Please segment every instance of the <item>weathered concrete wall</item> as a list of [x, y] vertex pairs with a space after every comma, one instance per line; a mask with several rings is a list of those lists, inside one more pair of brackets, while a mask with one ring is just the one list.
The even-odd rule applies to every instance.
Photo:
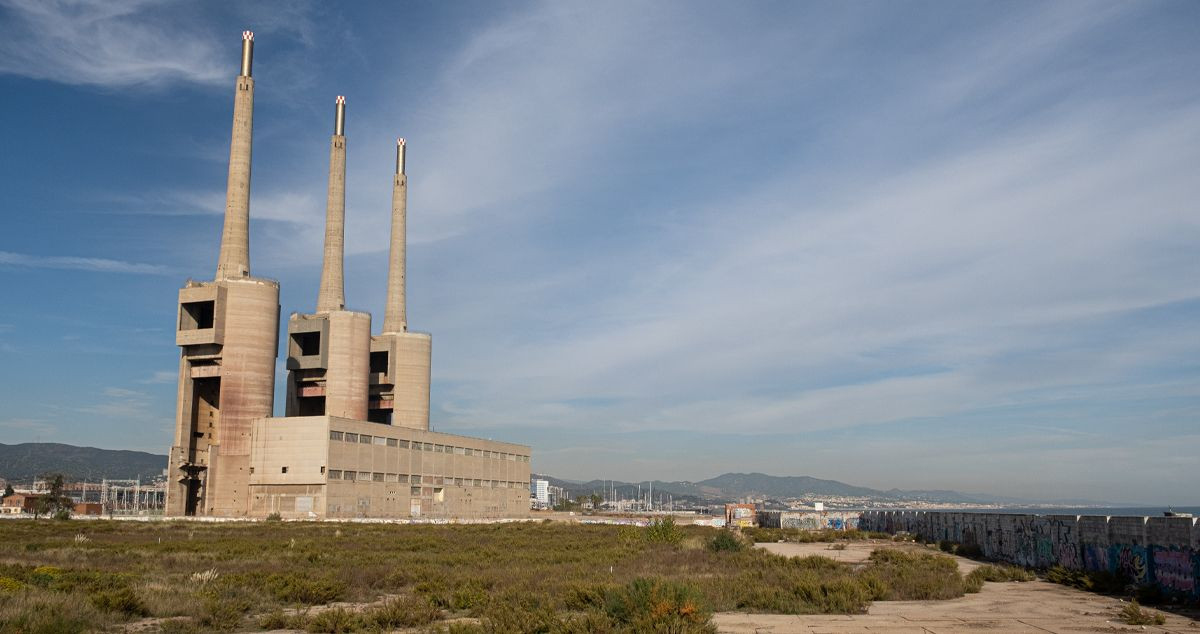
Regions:
[[859, 529], [893, 533], [907, 532], [929, 540], [951, 540], [978, 546], [986, 557], [1034, 568], [1062, 567], [1121, 574], [1140, 585], [1157, 586], [1168, 595], [1200, 601], [1200, 523], [1195, 518], [1001, 514], [995, 513], [962, 513], [931, 511], [867, 511], [862, 513]]
[[770, 528], [791, 528], [805, 530], [820, 530], [824, 529], [845, 530], [858, 528], [860, 512], [824, 511], [769, 511], [759, 511], [758, 521], [760, 526]]

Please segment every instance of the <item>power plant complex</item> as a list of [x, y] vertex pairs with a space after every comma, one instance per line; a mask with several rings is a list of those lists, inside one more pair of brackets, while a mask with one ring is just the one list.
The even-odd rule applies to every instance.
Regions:
[[170, 450], [166, 513], [170, 516], [321, 518], [462, 518], [519, 517], [529, 515], [530, 447], [429, 431], [432, 336], [408, 331], [405, 295], [406, 204], [405, 141], [398, 139], [393, 183], [387, 301], [382, 333], [372, 336], [371, 314], [345, 308], [343, 269], [346, 159], [345, 98], [337, 97], [330, 161], [322, 275], [314, 312], [292, 314], [287, 323], [285, 417], [273, 417], [280, 315], [278, 282], [251, 276], [249, 261], [249, 202], [254, 89], [252, 73], [254, 33], [243, 32], [241, 67], [236, 83], [225, 215], [216, 275], [212, 281], [188, 281], [179, 292], [176, 343], [181, 349], [174, 444]]

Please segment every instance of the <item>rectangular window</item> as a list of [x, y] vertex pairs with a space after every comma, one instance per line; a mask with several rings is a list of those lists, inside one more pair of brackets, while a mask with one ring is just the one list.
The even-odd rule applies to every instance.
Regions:
[[376, 351], [370, 353], [370, 367], [369, 371], [372, 373], [381, 373], [386, 374], [388, 370], [388, 351]]
[[377, 436], [373, 438], [373, 444], [383, 446], [387, 444], [387, 438]]
[[372, 481], [377, 482], [384, 482], [384, 473], [376, 472], [372, 474]]
[[330, 440], [341, 441], [343, 440], [343, 432], [337, 431], [330, 431]]
[[285, 474], [288, 473], [288, 467], [286, 466], [282, 466], [281, 469], [281, 473]]
[[410, 447], [409, 441], [405, 440], [400, 440], [399, 443], [399, 447], [405, 449], [409, 449]]
[[453, 453], [456, 455], [464, 455], [464, 448], [460, 447], [453, 447]]
[[422, 447], [424, 451], [433, 451], [433, 444], [431, 443], [423, 443], [423, 447]]
[[344, 441], [354, 443], [358, 442], [358, 435], [355, 433], [350, 433], [348, 432], [344, 434]]
[[182, 309], [181, 313], [179, 330], [192, 330], [213, 328], [215, 309], [215, 300], [207, 300], [206, 301], [188, 302], [181, 304]]
[[320, 354], [321, 342], [321, 332], [303, 332], [301, 333], [293, 333], [291, 336], [293, 343], [292, 350], [299, 356], [312, 356]]
[[398, 445], [398, 440], [393, 438], [387, 438], [386, 441], [387, 442], [387, 446], [392, 447], [397, 447]]
[[334, 470], [330, 469], [327, 474], [329, 480], [338, 480], [342, 479], [342, 470]]
[[442, 453], [444, 449], [443, 445], [438, 444], [434, 444], [434, 452], [441, 453]]
[[325, 474], [326, 472], [326, 468], [325, 466], [321, 466], [320, 468], [320, 472], [321, 474]]
[[410, 483], [413, 484], [420, 484], [421, 482], [421, 476], [419, 475], [411, 475], [410, 478]]
[[474, 479], [473, 482], [473, 486], [477, 487], [481, 487], [483, 482], [479, 479]]
[[385, 476], [385, 481], [392, 483], [398, 482], [398, 478], [397, 474], [391, 473], [386, 473]]
[[417, 486], [411, 486], [410, 489], [410, 496], [421, 496], [421, 487]]
[[454, 484], [457, 486], [462, 486], [463, 484], [463, 479], [461, 478], [454, 478]]
[[355, 473], [357, 472], [351, 471], [343, 471], [343, 479], [346, 480], [351, 481], [355, 480]]
[[505, 459], [509, 461], [516, 461], [517, 456], [514, 454], [505, 454]]
[[357, 479], [359, 481], [371, 481], [371, 472], [358, 472]]
[[483, 453], [483, 457], [487, 458], [491, 458], [492, 456], [492, 451], [488, 450], [484, 450]]
[[364, 434], [359, 436], [359, 444], [372, 444], [372, 436]]

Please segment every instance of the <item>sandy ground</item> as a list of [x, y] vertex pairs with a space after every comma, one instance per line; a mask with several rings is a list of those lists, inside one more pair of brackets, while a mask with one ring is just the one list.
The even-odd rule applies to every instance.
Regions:
[[[982, 591], [959, 599], [939, 601], [874, 602], [866, 615], [779, 615], [720, 613], [713, 618], [720, 632], [743, 634], [835, 634], [889, 632], [901, 634], [916, 633], [945, 634], [991, 632], [1076, 634], [1086, 632], [1173, 632], [1183, 634], [1200, 634], [1200, 621], [1167, 612], [1165, 626], [1130, 626], [1122, 623], [1115, 617], [1124, 604], [1120, 600], [1041, 581], [1018, 583], [986, 583]], [[883, 544], [860, 542], [849, 544], [846, 550], [828, 550], [828, 544], [759, 544], [762, 548], [786, 556], [818, 555], [849, 563], [864, 562], [871, 551]], [[957, 557], [963, 573], [978, 567], [980, 563]], [[904, 545], [905, 548], [924, 549], [916, 545]]]

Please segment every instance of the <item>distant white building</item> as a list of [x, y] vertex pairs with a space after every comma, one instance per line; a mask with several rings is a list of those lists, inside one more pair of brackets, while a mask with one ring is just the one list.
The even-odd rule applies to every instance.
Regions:
[[550, 484], [548, 480], [539, 479], [533, 481], [534, 492], [534, 496], [538, 504], [548, 506], [550, 503]]

